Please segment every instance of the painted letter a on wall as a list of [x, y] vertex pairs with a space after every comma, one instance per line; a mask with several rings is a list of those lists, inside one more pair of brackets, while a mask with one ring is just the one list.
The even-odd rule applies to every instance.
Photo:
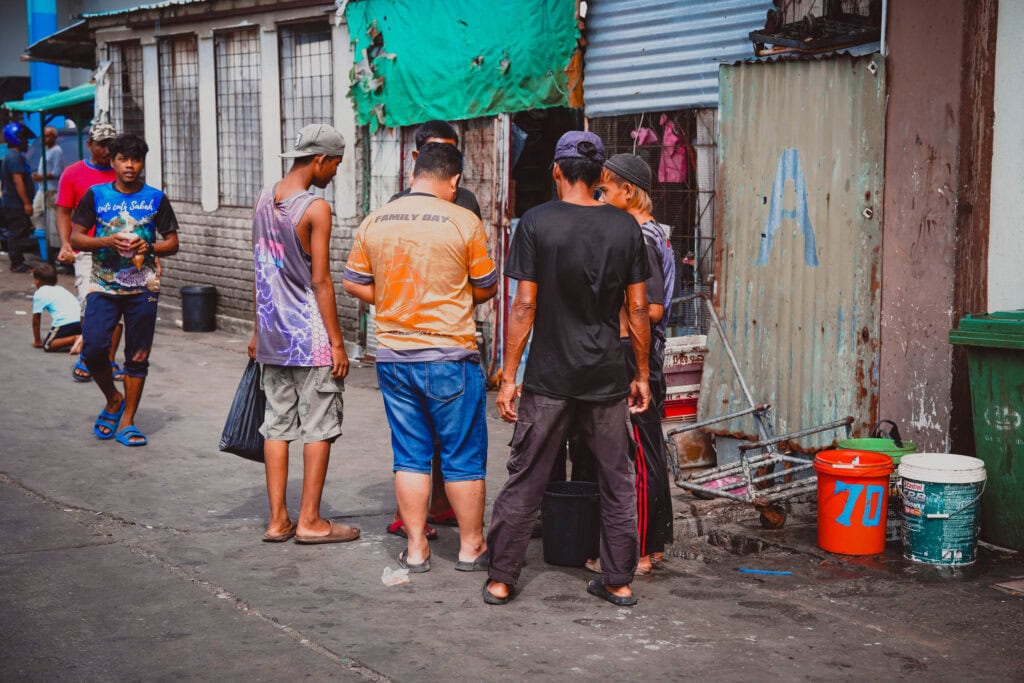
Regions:
[[[785, 149], [779, 159], [771, 193], [769, 211], [761, 237], [759, 253], [754, 265], [763, 266], [768, 264], [773, 240], [784, 219], [794, 220], [802, 232], [804, 239], [804, 259], [807, 266], [815, 267], [819, 265], [816, 253], [815, 235], [809, 216], [807, 199], [806, 180], [800, 162], [798, 149]], [[787, 180], [792, 180], [795, 192], [795, 209], [784, 209], [784, 194]]]

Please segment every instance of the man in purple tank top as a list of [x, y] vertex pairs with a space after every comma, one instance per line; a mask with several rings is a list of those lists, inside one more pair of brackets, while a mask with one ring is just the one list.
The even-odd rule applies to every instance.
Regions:
[[[262, 363], [266, 410], [261, 431], [265, 438], [264, 457], [271, 518], [263, 542], [283, 542], [293, 538], [302, 545], [352, 541], [359, 537], [359, 529], [320, 518], [320, 505], [331, 447], [341, 432], [343, 409], [342, 394], [349, 364], [338, 316], [329, 259], [332, 219], [330, 206], [310, 191], [312, 184], [323, 189], [334, 177], [345, 150], [344, 138], [328, 124], [314, 124], [300, 129], [293, 150], [281, 155], [295, 160], [285, 178], [261, 192], [254, 209], [253, 224], [255, 330], [248, 349], [250, 357]], [[303, 443], [304, 473], [301, 504], [297, 523], [290, 519], [286, 504], [289, 444], [296, 439]]]

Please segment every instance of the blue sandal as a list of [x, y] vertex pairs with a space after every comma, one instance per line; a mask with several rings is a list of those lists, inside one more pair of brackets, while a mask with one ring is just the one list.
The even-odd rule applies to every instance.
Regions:
[[115, 362], [111, 362], [112, 378], [116, 381], [123, 381], [125, 374], [122, 368]]
[[73, 368], [72, 374], [73, 378], [76, 382], [85, 383], [92, 381], [92, 377], [90, 372], [83, 362], [83, 361], [80, 355], [77, 361]]
[[[123, 399], [119, 408], [115, 413], [106, 412], [105, 408], [101, 411], [94, 424], [94, 433], [100, 440], [107, 440], [115, 438], [115, 432], [118, 424], [125, 409], [125, 403]], [[100, 429], [105, 427], [108, 431], [105, 432]]]
[[[135, 425], [129, 425], [114, 435], [114, 437], [120, 444], [129, 447], [147, 446], [148, 440], [142, 432]], [[141, 441], [133, 441], [130, 439], [138, 439], [141, 438]]]

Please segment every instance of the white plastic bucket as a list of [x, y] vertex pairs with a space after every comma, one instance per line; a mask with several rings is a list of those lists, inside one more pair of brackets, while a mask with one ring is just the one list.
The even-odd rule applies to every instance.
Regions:
[[904, 557], [914, 561], [946, 566], [959, 566], [972, 564], [975, 560], [980, 516], [980, 499], [985, 487], [986, 475], [984, 462], [978, 458], [945, 453], [919, 453], [903, 456], [898, 469], [903, 507], [903, 533]]

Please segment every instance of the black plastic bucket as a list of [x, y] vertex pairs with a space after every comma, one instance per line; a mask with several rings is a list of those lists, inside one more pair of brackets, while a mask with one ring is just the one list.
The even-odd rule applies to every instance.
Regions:
[[209, 285], [197, 285], [180, 288], [182, 312], [182, 329], [187, 332], [210, 332], [215, 330], [216, 326], [215, 316], [216, 312], [217, 292], [216, 287]]
[[587, 560], [598, 557], [601, 521], [598, 484], [593, 482], [575, 481], [561, 481], [548, 483], [542, 502], [543, 554], [545, 563], [562, 566], [583, 566]]

